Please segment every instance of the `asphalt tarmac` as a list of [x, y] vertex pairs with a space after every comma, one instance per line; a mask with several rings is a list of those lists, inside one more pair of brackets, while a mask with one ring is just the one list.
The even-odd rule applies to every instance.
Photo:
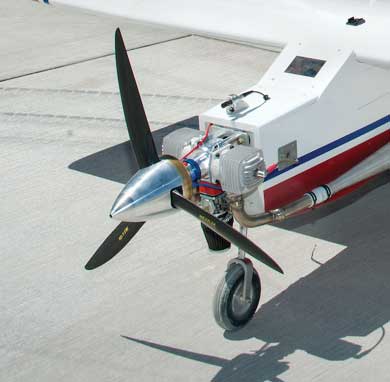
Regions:
[[131, 22], [118, 18], [24, 0], [0, 4], [0, 201], [2, 220], [0, 231], [0, 381], [8, 381], [279, 381], [389, 381], [390, 342], [386, 334], [389, 328], [390, 258], [388, 231], [390, 176], [385, 173], [353, 195], [278, 226], [268, 226], [251, 230], [249, 236], [275, 258], [285, 271], [284, 277], [256, 263], [262, 282], [261, 305], [253, 320], [246, 328], [234, 333], [225, 333], [213, 321], [211, 306], [214, 289], [236, 249], [217, 254], [208, 250], [199, 225], [192, 217], [180, 212], [162, 220], [147, 223], [126, 248], [112, 261], [92, 272], [84, 271], [84, 265], [117, 223], [108, 217], [111, 205], [122, 186], [136, 169], [129, 144], [118, 92], [113, 51], [114, 28], [121, 27], [156, 142], [160, 142], [165, 133], [182, 126], [196, 127], [198, 114], [224, 99], [228, 94], [240, 91], [257, 82], [275, 58], [277, 53], [237, 44]]

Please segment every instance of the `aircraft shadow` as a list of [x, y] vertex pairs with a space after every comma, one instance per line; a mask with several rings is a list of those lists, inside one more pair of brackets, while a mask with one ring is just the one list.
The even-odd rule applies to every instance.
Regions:
[[[313, 356], [330, 361], [358, 360], [376, 349], [385, 336], [384, 325], [390, 320], [390, 305], [388, 301], [390, 293], [390, 251], [388, 229], [388, 218], [390, 214], [390, 175], [387, 173], [380, 176], [355, 193], [333, 202], [308, 214], [298, 216], [277, 226], [279, 227], [347, 245], [347, 249], [306, 276], [294, 283], [286, 290], [260, 307], [251, 323], [241, 330], [233, 333], [225, 332], [225, 338], [231, 341], [239, 341], [251, 338], [256, 338], [267, 344], [255, 351], [241, 354], [232, 359], [225, 359], [211, 355], [197, 353], [128, 337], [124, 338], [153, 348], [195, 361], [219, 366], [220, 370], [213, 379], [214, 382], [238, 381], [246, 382], [283, 381], [281, 374], [295, 366], [286, 362], [285, 357], [297, 351], [303, 351]], [[371, 344], [363, 348], [359, 343], [359, 338], [347, 339], [345, 337], [365, 337], [371, 334], [370, 339], [363, 341]], [[304, 363], [305, 367], [310, 368], [310, 363]], [[306, 372], [302, 368], [301, 375]]]
[[[127, 141], [122, 143], [95, 153], [71, 163], [67, 168], [123, 184], [127, 183], [131, 176], [138, 170], [138, 166], [130, 141]], [[152, 133], [159, 156], [161, 154], [161, 149], [163, 137], [171, 132], [183, 127], [198, 129], [198, 117], [193, 117], [165, 127]]]

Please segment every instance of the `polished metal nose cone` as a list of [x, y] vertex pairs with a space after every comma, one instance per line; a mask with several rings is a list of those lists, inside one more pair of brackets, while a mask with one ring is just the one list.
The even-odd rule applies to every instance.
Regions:
[[129, 196], [130, 190], [130, 186], [128, 189], [128, 185], [131, 183], [129, 181], [128, 183], [118, 196], [114, 203], [109, 216], [115, 219], [125, 221], [120, 218], [121, 213], [126, 210], [131, 208], [134, 202], [134, 200]]
[[171, 190], [178, 188], [183, 185], [183, 176], [172, 160], [163, 160], [149, 167], [139, 170], [130, 180], [118, 196], [114, 203], [110, 213], [111, 217], [117, 220], [129, 222], [139, 222], [149, 220], [155, 217], [160, 216], [173, 211], [170, 194]]

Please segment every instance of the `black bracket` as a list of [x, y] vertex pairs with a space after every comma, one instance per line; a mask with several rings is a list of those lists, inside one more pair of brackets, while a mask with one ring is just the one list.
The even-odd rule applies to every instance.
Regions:
[[350, 17], [347, 22], [346, 24], [349, 25], [354, 26], [358, 26], [365, 23], [365, 19], [364, 18], [360, 18]]

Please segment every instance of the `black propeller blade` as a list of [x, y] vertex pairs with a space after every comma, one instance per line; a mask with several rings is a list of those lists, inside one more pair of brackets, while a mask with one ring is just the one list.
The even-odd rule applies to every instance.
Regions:
[[136, 234], [140, 229], [143, 226], [144, 222], [131, 223], [121, 222], [115, 229], [106, 239], [101, 245], [85, 266], [86, 270], [92, 270], [102, 265], [107, 262], [123, 249], [126, 245]]
[[262, 250], [246, 237], [227, 224], [202, 209], [184, 197], [176, 191], [171, 192], [172, 205], [189, 213], [218, 234], [241, 249], [249, 255], [262, 262], [277, 271], [283, 274], [282, 270], [278, 264]]
[[131, 66], [128, 57], [121, 33], [118, 27], [115, 36], [115, 51], [117, 71], [118, 80], [123, 109], [129, 134], [137, 160], [139, 167], [144, 168], [158, 162], [159, 158], [155, 146], [144, 109], [141, 98]]
[[[124, 114], [129, 135], [137, 161], [139, 168], [144, 168], [158, 162], [159, 160], [140, 95], [136, 82], [128, 57], [121, 33], [118, 27], [115, 36], [115, 51], [118, 81]], [[143, 226], [144, 222], [130, 223], [122, 222], [116, 228], [106, 239], [87, 263], [85, 267], [88, 271], [94, 269], [104, 264], [118, 254]]]

